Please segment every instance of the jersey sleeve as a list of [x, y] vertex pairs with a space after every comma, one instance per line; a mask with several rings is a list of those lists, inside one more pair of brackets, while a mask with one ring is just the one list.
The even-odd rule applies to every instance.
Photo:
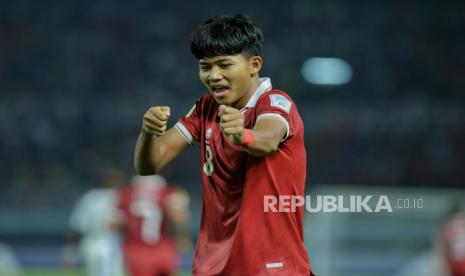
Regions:
[[294, 131], [294, 125], [292, 113], [296, 112], [294, 104], [291, 98], [285, 93], [280, 91], [273, 90], [261, 96], [257, 102], [256, 109], [256, 122], [263, 118], [274, 118], [282, 121], [286, 126], [287, 130], [285, 135], [282, 140], [283, 141], [287, 139], [293, 135]]
[[93, 207], [98, 202], [99, 196], [98, 191], [93, 189], [88, 191], [78, 199], [74, 206], [70, 217], [69, 224], [71, 230], [78, 233], [85, 234], [89, 232], [92, 227], [92, 222], [94, 212]]
[[190, 145], [194, 144], [195, 142], [200, 140], [200, 127], [201, 129], [200, 122], [201, 122], [200, 117], [200, 106], [201, 104], [199, 100], [184, 117], [179, 119], [175, 126], [175, 127], [183, 136]]
[[85, 194], [84, 195], [80, 197], [73, 208], [70, 218], [69, 223], [70, 229], [75, 232], [81, 233], [82, 234], [86, 233], [87, 229], [87, 223], [88, 225], [86, 218], [88, 215], [88, 196], [89, 195]]

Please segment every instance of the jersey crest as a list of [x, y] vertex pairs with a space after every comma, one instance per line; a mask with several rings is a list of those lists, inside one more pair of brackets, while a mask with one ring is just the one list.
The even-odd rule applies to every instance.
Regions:
[[280, 108], [288, 113], [290, 112], [291, 106], [292, 105], [290, 101], [285, 97], [283, 95], [275, 94], [271, 94], [270, 97], [271, 102], [271, 106]]

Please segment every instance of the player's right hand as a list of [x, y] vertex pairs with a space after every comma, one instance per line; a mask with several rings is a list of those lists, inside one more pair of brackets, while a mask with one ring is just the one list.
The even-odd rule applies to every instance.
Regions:
[[143, 122], [142, 127], [143, 131], [151, 135], [154, 135], [158, 137], [163, 135], [166, 131], [167, 127], [167, 123], [170, 116], [170, 107], [166, 106], [153, 106], [146, 111], [143, 118]]

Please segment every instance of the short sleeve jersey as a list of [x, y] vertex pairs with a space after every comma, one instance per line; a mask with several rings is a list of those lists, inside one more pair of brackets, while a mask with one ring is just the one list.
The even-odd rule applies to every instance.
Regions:
[[297, 109], [291, 98], [284, 92], [272, 89], [270, 79], [262, 78], [259, 86], [243, 109], [245, 128], [252, 129], [258, 120], [265, 117], [279, 119], [287, 126], [287, 132], [275, 153], [265, 157], [258, 157], [248, 154], [241, 146], [229, 143], [223, 136], [219, 128], [218, 105], [211, 93], [204, 95], [196, 104], [192, 111], [178, 122], [175, 126], [190, 144], [199, 142], [201, 147], [201, 174], [203, 189], [203, 204], [201, 221], [193, 267], [193, 275], [310, 275], [310, 265], [303, 241], [303, 207], [298, 207], [296, 212], [264, 212], [264, 196], [295, 195], [304, 195], [306, 171], [306, 154], [304, 145], [303, 124]]
[[158, 275], [161, 271], [165, 272], [176, 271], [179, 261], [175, 242], [170, 229], [167, 214], [167, 203], [174, 190], [173, 188], [153, 183], [132, 183], [121, 191], [118, 204], [119, 215], [124, 223], [123, 234], [123, 249], [127, 268], [131, 275]]
[[446, 255], [446, 259], [452, 276], [456, 276], [465, 275], [465, 213], [459, 213], [452, 217], [442, 229], [440, 236], [441, 242], [444, 247]]
[[115, 235], [106, 226], [107, 223], [113, 212], [117, 198], [117, 194], [113, 189], [103, 188], [96, 188], [88, 191], [79, 199], [75, 206], [71, 215], [70, 222], [71, 229], [86, 236], [88, 238], [99, 238], [106, 239]]
[[156, 248], [160, 243], [173, 240], [168, 226], [165, 202], [167, 197], [173, 192], [172, 188], [154, 185], [148, 185], [152, 183], [145, 183], [143, 184], [132, 184], [124, 188], [120, 193], [118, 204], [118, 209], [125, 226], [123, 233], [125, 246]]

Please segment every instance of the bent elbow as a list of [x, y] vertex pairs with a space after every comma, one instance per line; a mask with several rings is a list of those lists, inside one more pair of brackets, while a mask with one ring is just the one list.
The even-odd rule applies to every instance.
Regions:
[[265, 154], [266, 156], [267, 154], [267, 156], [272, 154], [276, 152], [278, 148], [278, 145], [272, 144], [266, 149]]
[[276, 152], [278, 148], [279, 144], [279, 141], [275, 141], [274, 139], [270, 139], [269, 141], [264, 148], [264, 151], [265, 155], [270, 155]]
[[255, 156], [264, 157], [268, 156], [276, 152], [279, 144], [274, 143], [271, 141], [269, 142], [261, 145], [261, 146], [254, 149], [249, 149], [246, 151]]
[[137, 171], [138, 175], [145, 176], [157, 174], [156, 170], [141, 170]]
[[140, 164], [135, 163], [134, 166], [134, 168], [137, 174], [143, 176], [157, 174], [159, 170], [157, 170], [155, 166], [143, 166]]

